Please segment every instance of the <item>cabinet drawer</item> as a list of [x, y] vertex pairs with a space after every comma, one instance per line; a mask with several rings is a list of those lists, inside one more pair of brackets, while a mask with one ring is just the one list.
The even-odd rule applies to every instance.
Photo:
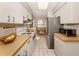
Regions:
[[24, 45], [18, 52], [16, 55], [17, 56], [31, 56], [33, 52], [34, 48], [34, 47], [35, 43], [34, 45], [35, 41], [34, 43], [35, 39], [34, 41], [32, 36]]
[[22, 49], [18, 51], [18, 53], [14, 56], [27, 56], [27, 48], [26, 50]]

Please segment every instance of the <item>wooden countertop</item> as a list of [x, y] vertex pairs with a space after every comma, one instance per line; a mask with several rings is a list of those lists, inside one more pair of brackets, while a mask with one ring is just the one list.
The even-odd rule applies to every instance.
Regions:
[[24, 44], [31, 36], [32, 35], [21, 35], [17, 36], [15, 40], [13, 41], [15, 42], [10, 43], [5, 45], [4, 43], [3, 45], [1, 41], [0, 43], [0, 56], [11, 56], [16, 54], [16, 53]]
[[63, 34], [59, 33], [54, 33], [55, 37], [56, 36], [61, 40], [65, 42], [79, 42], [79, 35], [78, 35], [75, 37], [68, 37]]

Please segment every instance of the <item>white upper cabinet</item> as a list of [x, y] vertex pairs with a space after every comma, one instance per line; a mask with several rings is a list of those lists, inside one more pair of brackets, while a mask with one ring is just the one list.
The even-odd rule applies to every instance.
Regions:
[[19, 3], [8, 3], [9, 6], [8, 7], [9, 11], [8, 9], [8, 12], [10, 16], [10, 22], [13, 23], [19, 23], [19, 24], [23, 23], [23, 11], [25, 11], [21, 9], [25, 8]]
[[73, 15], [74, 19], [74, 23], [79, 23], [79, 3], [78, 2], [74, 3], [74, 7], [73, 5], [74, 8], [74, 12], [73, 10], [74, 14]]
[[23, 24], [23, 16], [26, 17], [28, 15], [26, 14], [30, 14], [29, 13], [21, 3], [17, 2], [5, 2], [7, 3], [3, 2], [3, 4], [1, 1], [0, 6], [0, 23], [10, 23]]
[[74, 24], [79, 23], [79, 3], [75, 2], [75, 3], [68, 2], [70, 3], [66, 3], [56, 14], [60, 16], [60, 23], [63, 24]]
[[0, 3], [0, 22], [7, 23], [5, 22], [9, 22], [8, 12], [6, 11], [8, 11], [7, 4], [5, 3]]
[[73, 19], [74, 21], [73, 16], [73, 4], [72, 3], [68, 3], [63, 7], [61, 9], [61, 14], [60, 15], [61, 19], [59, 20], [61, 20], [61, 24], [69, 23], [73, 23]]

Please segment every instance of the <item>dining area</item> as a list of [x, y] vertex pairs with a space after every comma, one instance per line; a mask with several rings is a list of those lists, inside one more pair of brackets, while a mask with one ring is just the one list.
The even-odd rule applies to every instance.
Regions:
[[47, 20], [42, 18], [43, 19], [38, 19], [35, 21], [36, 25], [35, 23], [36, 31], [37, 35], [42, 36], [47, 35]]
[[40, 35], [46, 35], [47, 33], [47, 28], [45, 27], [37, 27], [36, 30], [37, 34]]

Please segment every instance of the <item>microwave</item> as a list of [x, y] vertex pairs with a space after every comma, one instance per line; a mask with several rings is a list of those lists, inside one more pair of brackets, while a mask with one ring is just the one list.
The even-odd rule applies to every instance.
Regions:
[[76, 35], [76, 29], [64, 29], [64, 34], [69, 37], [70, 36], [71, 36], [75, 37]]
[[65, 34], [64, 33], [64, 29], [63, 28], [59, 28], [59, 33]]

